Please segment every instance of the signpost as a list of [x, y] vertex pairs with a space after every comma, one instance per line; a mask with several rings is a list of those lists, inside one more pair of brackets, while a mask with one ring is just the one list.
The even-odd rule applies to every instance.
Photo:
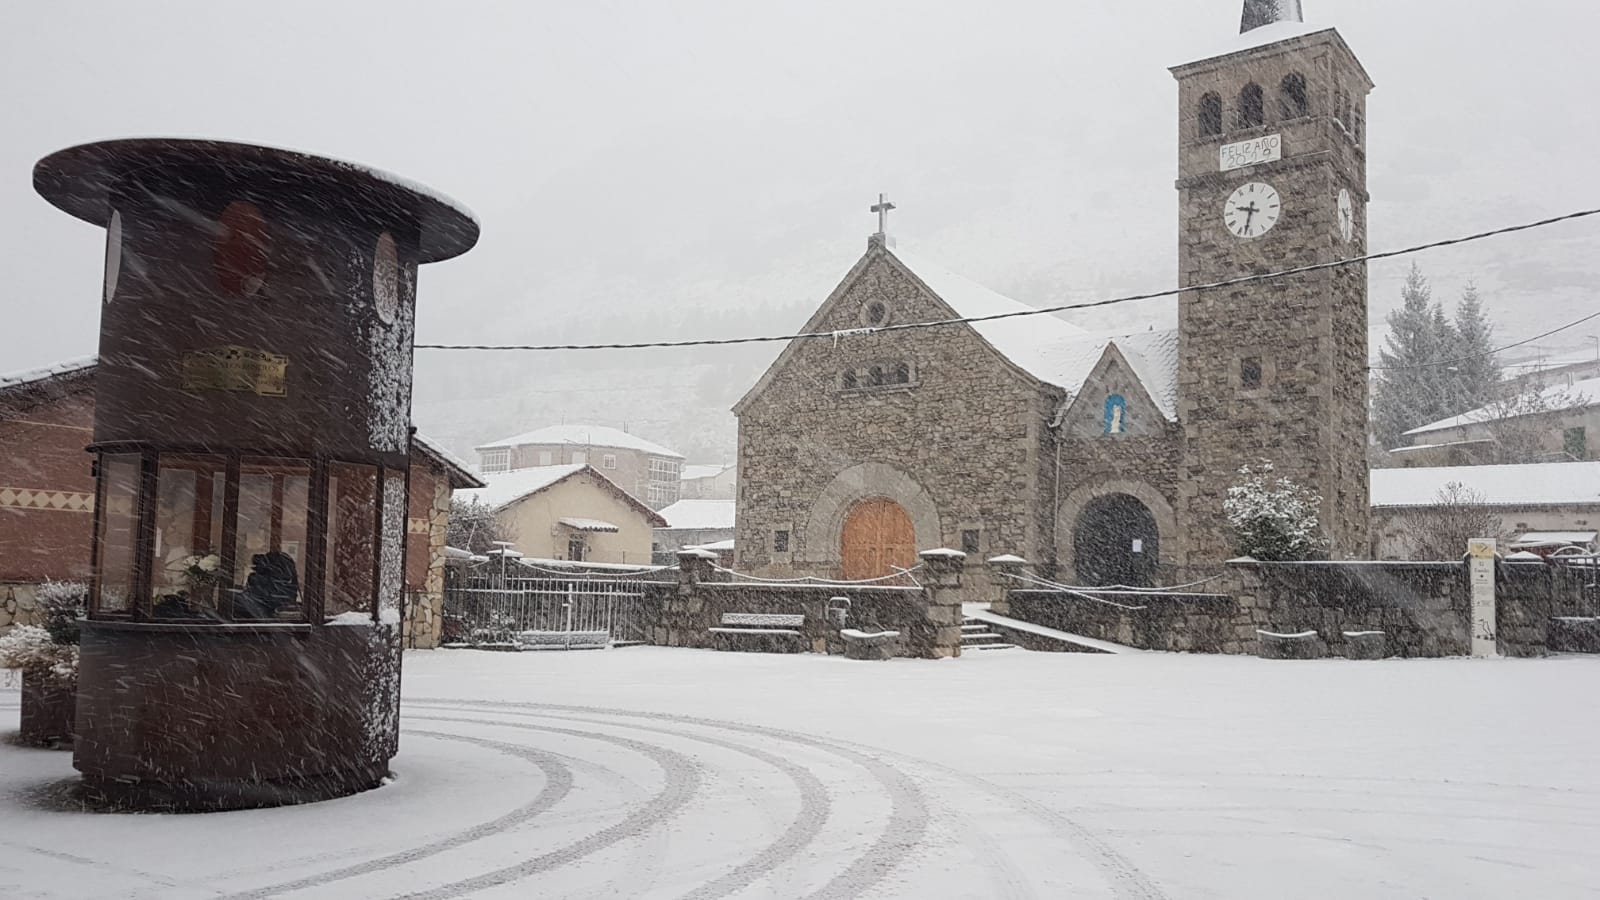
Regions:
[[1472, 617], [1471, 624], [1471, 653], [1474, 658], [1498, 657], [1496, 637], [1496, 598], [1495, 594], [1496, 540], [1486, 539], [1470, 539], [1468, 548], [1471, 592]]

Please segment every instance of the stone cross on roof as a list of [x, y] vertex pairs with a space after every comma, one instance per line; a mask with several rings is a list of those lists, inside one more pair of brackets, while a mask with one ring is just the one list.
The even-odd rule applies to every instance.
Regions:
[[878, 202], [869, 208], [869, 211], [878, 214], [878, 227], [877, 236], [882, 236], [886, 234], [887, 213], [897, 207], [889, 201], [885, 193], [880, 193]]
[[1243, 34], [1260, 27], [1282, 21], [1304, 22], [1301, 0], [1244, 0], [1240, 32]]

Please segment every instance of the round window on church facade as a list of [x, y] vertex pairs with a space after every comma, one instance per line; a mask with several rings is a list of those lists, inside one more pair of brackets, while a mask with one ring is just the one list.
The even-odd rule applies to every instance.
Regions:
[[862, 323], [870, 327], [879, 327], [887, 324], [889, 319], [889, 307], [885, 301], [878, 299], [868, 301], [863, 307], [861, 315]]

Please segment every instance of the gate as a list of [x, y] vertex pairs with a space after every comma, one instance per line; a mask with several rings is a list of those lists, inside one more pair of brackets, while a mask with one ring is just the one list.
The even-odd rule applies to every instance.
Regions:
[[443, 645], [499, 649], [590, 649], [645, 641], [645, 619], [642, 608], [646, 581], [634, 578], [575, 573], [569, 576], [553, 572], [537, 574], [491, 572], [461, 575], [446, 587], [443, 606]]

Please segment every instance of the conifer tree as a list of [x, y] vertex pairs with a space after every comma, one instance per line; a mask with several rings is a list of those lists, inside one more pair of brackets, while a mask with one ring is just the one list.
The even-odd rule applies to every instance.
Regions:
[[1441, 307], [1433, 302], [1431, 286], [1417, 265], [1413, 264], [1402, 291], [1402, 305], [1387, 316], [1389, 331], [1384, 349], [1380, 351], [1380, 368], [1374, 390], [1373, 429], [1382, 446], [1391, 448], [1402, 444], [1404, 431], [1455, 414], [1446, 367], [1436, 365], [1451, 346], [1448, 324]]
[[1469, 282], [1463, 291], [1455, 312], [1454, 331], [1457, 339], [1455, 373], [1459, 396], [1457, 407], [1463, 412], [1490, 404], [1499, 396], [1502, 373], [1499, 362], [1492, 353], [1494, 348], [1493, 327], [1483, 310], [1481, 299], [1475, 284]]

